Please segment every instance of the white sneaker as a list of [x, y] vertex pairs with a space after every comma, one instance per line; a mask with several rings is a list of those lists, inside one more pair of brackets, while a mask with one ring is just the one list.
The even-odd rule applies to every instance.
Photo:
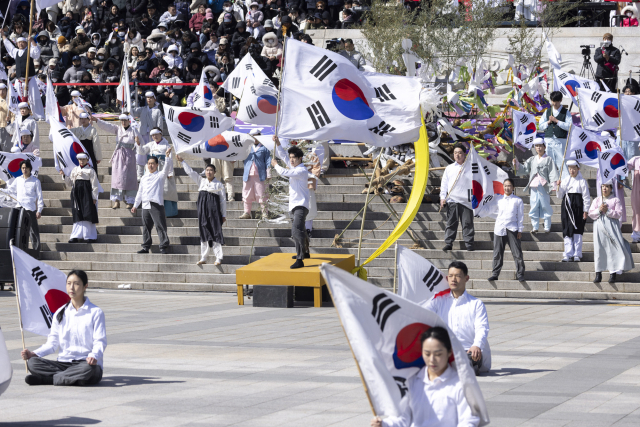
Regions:
[[220, 266], [221, 264], [221, 260], [217, 259], [216, 260], [213, 265], [216, 266]]
[[195, 264], [198, 265], [206, 264], [206, 259], [202, 258], [204, 259], [201, 259]]
[[581, 258], [576, 256], [576, 257], [573, 258], [573, 261], [576, 262], [581, 262]]

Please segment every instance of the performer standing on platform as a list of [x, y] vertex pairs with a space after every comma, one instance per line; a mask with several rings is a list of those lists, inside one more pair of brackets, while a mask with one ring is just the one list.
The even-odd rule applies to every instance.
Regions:
[[164, 191], [165, 181], [169, 171], [173, 169], [171, 154], [172, 147], [170, 145], [165, 152], [166, 158], [165, 170], [158, 172], [158, 159], [155, 157], [150, 157], [147, 163], [148, 173], [144, 175], [140, 182], [140, 186], [133, 206], [130, 211], [135, 214], [138, 206], [142, 205], [143, 235], [143, 240], [142, 249], [137, 253], [141, 254], [148, 253], [152, 243], [150, 231], [155, 225], [160, 242], [160, 254], [166, 254], [169, 244], [169, 240], [167, 236], [167, 229], [163, 195]]
[[71, 195], [73, 222], [73, 227], [69, 243], [77, 243], [80, 238], [87, 243], [95, 243], [97, 240], [97, 232], [95, 224], [99, 222], [98, 217], [97, 205], [99, 190], [99, 185], [96, 171], [88, 165], [89, 157], [86, 153], [79, 153], [77, 157], [79, 164], [72, 171], [69, 177], [64, 176], [64, 172], [60, 171], [66, 185], [71, 187]]
[[276, 153], [286, 164], [287, 168], [280, 167], [276, 160], [272, 159], [271, 164], [281, 176], [289, 178], [289, 204], [290, 216], [292, 219], [292, 237], [295, 243], [296, 253], [296, 262], [289, 268], [294, 269], [304, 267], [303, 258], [310, 258], [307, 236], [305, 230], [305, 225], [306, 217], [309, 211], [309, 197], [308, 180], [310, 175], [302, 162], [304, 154], [299, 147], [293, 146], [288, 149], [288, 155], [284, 151], [278, 138], [274, 135], [273, 139], [276, 146]]
[[[25, 101], [29, 101], [34, 107], [34, 112], [38, 120], [44, 119], [44, 108], [40, 94], [36, 78], [36, 74], [33, 60], [40, 59], [40, 49], [35, 40], [31, 40], [30, 56], [32, 60], [27, 60], [27, 40], [23, 37], [19, 37], [16, 41], [17, 49], [4, 34], [3, 37], [4, 45], [10, 57], [15, 60], [15, 72], [16, 78], [14, 82], [14, 86], [19, 96]], [[27, 71], [27, 64], [28, 62], [29, 77], [28, 88], [24, 88]]]
[[563, 95], [560, 91], [555, 91], [550, 94], [551, 107], [546, 110], [541, 119], [538, 128], [540, 131], [544, 131], [544, 139], [548, 156], [552, 158], [556, 167], [561, 173], [563, 181], [568, 177], [568, 170], [563, 165], [565, 149], [567, 141], [568, 132], [572, 123], [572, 118], [568, 109], [562, 106]]
[[98, 164], [103, 160], [100, 141], [96, 129], [91, 124], [91, 120], [89, 116], [85, 111], [79, 114], [80, 126], [68, 129], [80, 140], [88, 154], [93, 166], [94, 171], [98, 173]]
[[20, 163], [22, 175], [15, 178], [8, 188], [9, 192], [16, 195], [16, 198], [19, 205], [30, 218], [31, 227], [30, 230], [30, 237], [33, 250], [40, 251], [40, 242], [39, 229], [37, 219], [40, 219], [44, 205], [40, 180], [32, 175], [32, 165], [29, 160], [25, 160]]
[[[31, 374], [26, 376], [25, 382], [30, 385], [54, 385], [58, 386], [73, 385], [82, 386], [96, 384], [100, 382], [103, 372], [103, 355], [107, 345], [105, 317], [101, 309], [91, 303], [85, 295], [88, 284], [87, 274], [81, 270], [72, 270], [67, 277], [67, 292], [71, 300], [59, 309], [54, 314], [50, 332], [46, 343], [35, 351], [26, 349], [21, 352], [22, 359], [27, 360], [28, 369]], [[57, 360], [44, 359], [44, 356], [54, 353], [60, 347]]]
[[[137, 150], [138, 156], [144, 156], [146, 160], [152, 157], [156, 157], [159, 162], [159, 171], [163, 171], [165, 167], [170, 167], [166, 162], [165, 153], [170, 146], [167, 140], [163, 137], [161, 128], [156, 127], [150, 130], [150, 142], [141, 145], [137, 140]], [[178, 195], [172, 163], [164, 185], [164, 194], [163, 192], [165, 213], [166, 217], [172, 217], [178, 215]]]
[[[157, 104], [154, 92], [148, 90], [145, 95], [147, 105], [145, 106], [132, 109], [132, 116], [140, 119], [140, 124], [139, 131], [142, 139], [142, 143], [146, 144], [151, 142], [150, 132], [155, 128], [162, 130], [164, 125], [164, 120], [162, 112]], [[143, 153], [138, 152], [136, 159], [137, 167], [137, 177], [138, 183], [144, 174], [145, 166], [147, 162], [147, 156]], [[170, 215], [168, 211], [166, 216], [172, 216], [177, 215], [177, 210], [174, 215]]]
[[[243, 195], [244, 212], [238, 219], [251, 219], [252, 203], [255, 201], [259, 202], [262, 212], [262, 218], [267, 218], [268, 213], [267, 204], [267, 186], [268, 170], [271, 159], [271, 152], [256, 139], [254, 137], [254, 145], [252, 146], [248, 156], [244, 161], [243, 184], [242, 197]], [[260, 134], [260, 130], [254, 129], [249, 132], [252, 137]]]
[[[31, 132], [33, 145], [30, 152], [32, 152], [40, 147], [39, 134], [38, 126], [35, 119], [31, 114], [31, 110], [28, 103], [24, 102], [19, 103], [19, 107], [21, 118], [21, 122], [18, 122], [20, 129], [27, 129]], [[14, 146], [19, 146], [20, 136], [16, 131], [18, 127], [15, 122], [19, 118], [14, 117], [14, 123], [6, 128], [9, 133], [14, 136], [12, 139]]]
[[199, 185], [199, 193], [197, 203], [200, 239], [201, 243], [201, 259], [195, 264], [200, 265], [206, 263], [208, 254], [212, 251], [216, 258], [214, 265], [220, 265], [223, 258], [223, 254], [222, 245], [224, 245], [224, 238], [222, 230], [222, 226], [226, 221], [226, 197], [224, 185], [215, 178], [215, 166], [211, 164], [206, 165], [205, 170], [205, 178], [203, 178], [189, 166], [185, 160], [180, 156], [176, 155], [177, 160], [182, 163], [183, 168], [185, 172], [195, 183]]
[[127, 209], [132, 208], [137, 194], [138, 186], [136, 174], [136, 159], [135, 152], [136, 140], [140, 138], [138, 131], [131, 125], [128, 113], [119, 115], [120, 125], [113, 125], [91, 116], [92, 121], [96, 122], [96, 127], [117, 136], [117, 144], [111, 159], [112, 167], [112, 172], [111, 193], [110, 198], [114, 203], [112, 208], [116, 209], [120, 207], [120, 201], [124, 199]]
[[463, 204], [458, 200], [452, 198], [451, 191], [459, 178], [466, 156], [465, 147], [461, 144], [455, 144], [453, 149], [454, 163], [447, 166], [443, 174], [441, 182], [440, 199], [440, 209], [447, 207], [447, 222], [445, 232], [445, 245], [442, 250], [446, 251], [451, 250], [456, 236], [459, 222], [462, 221], [463, 235], [467, 251], [474, 251], [474, 235], [473, 210]]
[[569, 170], [570, 178], [562, 180], [557, 192], [557, 196], [561, 201], [561, 215], [563, 231], [564, 245], [564, 254], [562, 262], [580, 262], [582, 257], [582, 247], [584, 230], [591, 201], [588, 184], [579, 171], [580, 166], [578, 162], [574, 160], [567, 160], [566, 164]]

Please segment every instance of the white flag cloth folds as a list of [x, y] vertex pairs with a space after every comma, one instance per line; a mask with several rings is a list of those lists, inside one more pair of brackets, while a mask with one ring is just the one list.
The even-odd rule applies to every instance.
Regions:
[[[126, 67], [123, 72], [121, 81], [116, 90], [116, 97], [121, 103], [121, 110], [124, 114], [126, 112], [130, 113], [131, 111], [130, 102], [131, 104], [131, 99], [129, 79], [128, 73]], [[128, 57], [127, 59], [128, 54], [126, 52], [123, 64], [127, 64]]]
[[250, 77], [256, 81], [263, 81], [268, 78], [267, 76], [251, 56], [252, 55], [245, 55], [224, 82], [222, 86], [225, 90], [232, 93], [236, 98], [241, 98], [243, 95], [243, 90]]
[[238, 109], [237, 118], [244, 122], [261, 125], [275, 126], [278, 107], [278, 91], [273, 83], [270, 79], [266, 78], [264, 80], [256, 81], [253, 76], [247, 79], [247, 85], [246, 89], [243, 93]]
[[62, 115], [56, 95], [49, 75], [47, 75], [47, 83], [45, 95], [46, 102], [45, 111], [46, 120], [54, 119], [62, 123], [66, 123]]
[[562, 57], [553, 44], [545, 34], [546, 43], [545, 43], [548, 55], [549, 62], [554, 69], [560, 70], [561, 68]]
[[11, 361], [1, 329], [0, 330], [0, 396], [4, 393], [9, 386], [11, 381], [13, 371], [12, 370]]
[[529, 149], [532, 147], [534, 139], [536, 138], [537, 128], [537, 123], [534, 115], [524, 112], [513, 110], [513, 137], [514, 141]]
[[181, 144], [181, 150], [177, 149], [177, 153], [190, 153], [202, 158], [216, 158], [230, 161], [241, 160], [245, 160], [249, 154], [254, 141], [250, 135], [232, 131], [226, 131], [209, 139], [188, 146]]
[[601, 183], [606, 183], [612, 180], [615, 176], [619, 175], [624, 179], [628, 173], [628, 166], [621, 149], [618, 147], [601, 152], [598, 158], [599, 166], [599, 171]]
[[621, 138], [622, 140], [640, 142], [640, 95], [621, 95]]
[[168, 130], [177, 153], [187, 152], [193, 147], [203, 142], [206, 142], [230, 128], [234, 125], [234, 120], [222, 113], [216, 108], [202, 109], [186, 107], [175, 107], [164, 104], [165, 118]]
[[619, 127], [619, 111], [618, 98], [617, 94], [585, 89], [581, 88], [577, 90], [580, 102], [580, 114], [583, 127], [588, 130], [599, 131], [614, 129]]
[[398, 288], [398, 295], [423, 307], [435, 294], [449, 289], [448, 283], [441, 271], [430, 262], [413, 251], [401, 245], [398, 245], [397, 254]]
[[10, 84], [6, 87], [8, 88], [8, 93], [7, 102], [8, 110], [15, 114], [19, 116], [19, 109], [20, 97], [15, 89], [14, 84]]
[[35, 0], [36, 8], [39, 13], [42, 9], [56, 5], [59, 2], [56, 0]]
[[29, 153], [12, 153], [0, 152], [0, 178], [6, 182], [12, 182], [12, 180], [22, 175], [22, 171], [20, 167], [20, 163], [25, 160], [29, 160], [33, 168], [31, 173], [37, 178], [39, 169], [42, 165], [42, 159]]
[[563, 71], [557, 68], [554, 72], [554, 78], [553, 83], [554, 91], [560, 91], [564, 96], [569, 97], [577, 104], [577, 89], [583, 88], [593, 90], [599, 89], [599, 86], [597, 82], [572, 74]]
[[606, 136], [603, 136], [599, 133], [586, 130], [572, 125], [570, 129], [570, 136], [566, 153], [566, 159], [572, 159], [577, 161], [581, 164], [597, 168], [599, 167], [598, 159], [599, 151], [605, 151], [619, 146], [615, 140]]
[[15, 277], [19, 298], [23, 329], [39, 335], [49, 335], [54, 313], [63, 305], [67, 303], [70, 299], [66, 291], [66, 275], [57, 269], [37, 260], [15, 246], [11, 246], [11, 251], [16, 273]]
[[[422, 333], [432, 327], [438, 326], [448, 329], [445, 323], [434, 313], [397, 295], [370, 284], [337, 267], [322, 263], [320, 270], [328, 285], [346, 335], [363, 376], [375, 413], [380, 416], [400, 416], [408, 406], [407, 381], [417, 374], [424, 365], [419, 339]], [[487, 409], [473, 370], [470, 366], [466, 352], [451, 330], [448, 330], [452, 345], [454, 360], [450, 366], [457, 371], [467, 401], [474, 415], [479, 416], [484, 424], [490, 422]]]
[[492, 216], [494, 210], [492, 205], [497, 202], [496, 194], [504, 195], [503, 181], [508, 178], [508, 174], [495, 164], [490, 162], [478, 155], [472, 143], [467, 159], [471, 164], [471, 175], [472, 179], [471, 188], [471, 201], [475, 216], [479, 217]]
[[283, 82], [281, 86], [278, 136], [294, 139], [324, 140], [341, 139], [367, 143], [377, 146], [393, 146], [407, 142], [415, 142], [418, 138], [401, 140], [406, 137], [405, 118], [399, 115], [382, 116], [376, 113], [376, 108], [383, 100], [393, 105], [419, 105], [419, 92], [408, 93], [399, 91], [408, 86], [395, 83], [402, 79], [411, 82], [416, 78], [387, 76], [388, 82], [386, 86], [374, 87], [367, 77], [345, 58], [339, 54], [294, 40], [288, 40], [285, 47]]
[[199, 84], [196, 88], [193, 106], [200, 109], [209, 108], [215, 105], [214, 99], [214, 95], [207, 79], [207, 74], [204, 72], [202, 72], [201, 77]]
[[[66, 176], [70, 176], [71, 172], [75, 166], [79, 165], [77, 155], [81, 153], [89, 154], [78, 138], [61, 123], [54, 119], [49, 119], [50, 127], [49, 138], [53, 145], [55, 167], [58, 171], [62, 170]], [[93, 166], [90, 158], [88, 163]]]

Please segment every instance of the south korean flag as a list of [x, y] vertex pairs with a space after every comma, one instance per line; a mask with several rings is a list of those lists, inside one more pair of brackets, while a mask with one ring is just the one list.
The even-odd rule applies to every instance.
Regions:
[[[88, 155], [87, 151], [79, 139], [61, 123], [54, 117], [50, 117], [49, 120], [50, 127], [49, 138], [52, 143], [54, 155], [54, 163], [57, 171], [64, 171], [64, 175], [69, 176], [74, 168], [79, 165], [77, 155], [83, 153]], [[91, 159], [89, 159], [89, 165], [93, 166]]]
[[493, 216], [494, 211], [497, 203], [497, 195], [504, 195], [503, 181], [508, 178], [508, 174], [499, 167], [483, 158], [479, 155], [472, 144], [467, 158], [471, 165], [471, 174], [472, 178], [471, 187], [471, 200], [472, 208], [476, 217], [482, 217]]
[[[121, 110], [123, 113], [127, 113], [131, 112], [131, 98], [129, 77], [128, 72], [122, 72], [122, 79], [120, 83], [116, 89], [116, 97], [119, 102], [120, 100]], [[124, 62], [122, 63], [127, 64], [127, 55], [125, 54]]]
[[600, 131], [619, 128], [619, 112], [618, 95], [595, 90], [579, 89], [577, 91], [579, 95], [580, 103], [580, 113], [583, 128], [595, 131]]
[[620, 149], [616, 141], [608, 136], [604, 136], [599, 133], [586, 130], [580, 128], [572, 125], [570, 129], [570, 135], [566, 155], [566, 159], [572, 159], [577, 161], [581, 164], [597, 168], [599, 165], [598, 161], [599, 152], [616, 148]]
[[640, 140], [640, 96], [636, 95], [621, 95], [621, 140], [639, 142]]
[[255, 61], [250, 55], [245, 55], [229, 75], [222, 85], [222, 88], [231, 93], [237, 98], [241, 98], [248, 82], [252, 79], [256, 81], [263, 81], [268, 78], [266, 75]]
[[397, 245], [397, 252], [398, 290], [398, 295], [419, 305], [424, 305], [436, 294], [449, 289], [447, 280], [439, 269], [427, 260], [413, 251], [401, 245]]
[[12, 153], [0, 152], [0, 179], [10, 184], [15, 178], [22, 176], [22, 171], [19, 165], [25, 160], [29, 160], [32, 165], [32, 175], [38, 177], [39, 168], [42, 166], [42, 159], [31, 154], [27, 153]]
[[513, 110], [512, 117], [513, 115], [513, 141], [529, 149], [532, 147], [534, 139], [536, 138], [537, 128], [537, 123], [534, 115], [524, 112]]
[[599, 172], [602, 185], [609, 182], [617, 176], [621, 176], [623, 179], [627, 176], [629, 169], [621, 149], [617, 146], [616, 148], [600, 152], [599, 159]]
[[189, 153], [201, 158], [216, 158], [230, 161], [245, 160], [249, 154], [254, 140], [250, 135], [232, 131], [226, 131], [213, 137], [188, 146], [181, 144], [181, 148], [176, 151], [178, 154]]
[[574, 103], [578, 104], [578, 89], [582, 88], [591, 90], [595, 90], [599, 89], [599, 85], [597, 82], [572, 74], [556, 69], [554, 72], [554, 78], [553, 83], [554, 91], [559, 91], [566, 97], [570, 97]]
[[243, 122], [261, 125], [271, 126], [275, 126], [278, 108], [278, 91], [270, 79], [267, 78], [261, 81], [256, 81], [252, 76], [247, 82], [247, 87], [244, 92], [238, 108], [237, 118]]
[[175, 107], [164, 104], [165, 117], [169, 133], [177, 153], [187, 152], [193, 147], [214, 137], [231, 128], [235, 123], [233, 119], [221, 113], [215, 106], [208, 109], [203, 109], [184, 107]]
[[209, 108], [213, 106], [215, 107], [214, 99], [214, 95], [208, 81], [206, 72], [202, 71], [201, 78], [199, 84], [196, 88], [194, 98], [194, 102], [193, 107], [202, 109]]

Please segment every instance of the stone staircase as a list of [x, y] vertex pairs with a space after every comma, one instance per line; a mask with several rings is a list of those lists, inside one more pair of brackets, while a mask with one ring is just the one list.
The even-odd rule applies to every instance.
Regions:
[[[92, 287], [115, 288], [122, 284], [131, 285], [131, 289], [190, 291], [235, 291], [235, 270], [258, 258], [277, 252], [295, 252], [289, 225], [259, 224], [252, 253], [251, 248], [257, 219], [239, 220], [243, 208], [241, 199], [242, 169], [236, 169], [234, 175], [235, 201], [227, 203], [227, 222], [223, 228], [226, 241], [224, 263], [217, 267], [210, 264], [196, 266], [200, 250], [196, 211], [197, 187], [180, 168], [176, 168], [176, 180], [179, 197], [177, 217], [167, 219], [171, 247], [168, 255], [159, 254], [157, 244], [152, 247], [152, 253], [139, 255], [142, 230], [140, 214], [133, 215], [125, 208], [114, 210], [110, 208], [109, 193], [111, 178], [108, 160], [115, 147], [115, 136], [100, 133], [105, 160], [98, 167], [99, 180], [106, 191], [100, 195], [99, 206], [98, 242], [94, 244], [83, 243], [67, 244], [72, 226], [70, 195], [54, 168], [52, 146], [48, 139], [48, 124], [40, 123], [42, 167], [40, 171], [45, 207], [40, 223], [43, 260], [64, 271], [74, 268], [88, 270]], [[525, 284], [515, 280], [515, 266], [509, 253], [505, 254], [505, 264], [499, 281], [491, 283], [486, 280], [491, 273], [492, 257], [493, 220], [475, 218], [476, 252], [467, 252], [461, 242], [461, 229], [452, 251], [446, 253], [442, 251], [446, 217], [435, 203], [424, 203], [411, 227], [425, 248], [415, 251], [442, 269], [453, 259], [463, 260], [469, 266], [472, 292], [477, 295], [498, 297], [523, 296], [543, 298], [609, 298], [640, 299], [640, 272], [636, 269], [621, 276], [617, 284], [591, 284], [594, 277], [592, 224], [588, 222], [584, 239], [584, 255], [582, 263], [560, 263], [563, 249], [559, 201], [552, 197], [554, 213], [552, 231], [547, 234], [532, 235], [530, 223], [526, 217], [522, 244], [527, 269]], [[320, 181], [317, 192], [318, 212], [311, 240], [311, 253], [357, 253], [360, 218], [353, 222], [340, 241], [342, 248], [331, 247], [334, 237], [344, 229], [363, 206], [365, 197], [361, 192], [368, 181], [363, 177], [350, 176], [360, 172], [355, 168], [332, 169]], [[366, 215], [362, 255], [363, 261], [383, 242], [397, 223], [380, 198], [374, 197]], [[393, 287], [394, 250], [390, 249], [368, 266], [370, 281], [385, 288]], [[595, 195], [595, 173], [584, 170], [583, 174], [589, 181]], [[410, 248], [414, 243], [406, 233], [398, 242]], [[522, 195], [526, 179], [516, 179], [517, 194]], [[429, 188], [439, 185], [439, 171], [430, 177]], [[195, 170], [202, 170], [203, 162], [198, 159], [188, 159]], [[632, 243], [634, 261], [640, 264], [640, 248]], [[623, 234], [630, 240], [631, 227], [630, 222], [623, 225]], [[343, 155], [350, 151], [346, 148], [334, 146], [335, 154]], [[404, 211], [405, 204], [393, 204], [399, 215]], [[524, 195], [525, 213], [529, 208], [529, 195]], [[631, 207], [627, 206], [627, 213], [631, 219]], [[154, 243], [158, 240], [153, 231]]]

